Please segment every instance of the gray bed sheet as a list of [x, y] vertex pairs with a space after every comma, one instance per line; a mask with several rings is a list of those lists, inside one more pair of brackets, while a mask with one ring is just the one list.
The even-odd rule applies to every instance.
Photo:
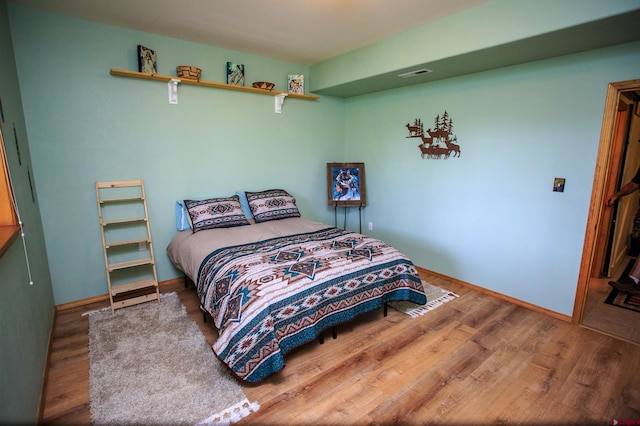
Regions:
[[220, 228], [200, 231], [195, 233], [191, 230], [180, 231], [172, 239], [167, 248], [168, 255], [173, 264], [187, 275], [192, 281], [196, 281], [199, 268], [202, 262], [210, 253], [219, 248], [255, 242], [284, 236], [316, 231], [331, 227], [323, 223], [310, 220], [300, 217], [269, 221], [261, 223], [254, 223], [243, 226], [227, 228]]

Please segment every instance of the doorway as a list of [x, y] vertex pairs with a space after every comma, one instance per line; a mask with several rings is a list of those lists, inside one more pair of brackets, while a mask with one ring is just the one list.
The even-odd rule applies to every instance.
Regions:
[[[572, 321], [611, 335], [640, 344], [640, 313], [612, 306], [605, 306], [613, 311], [599, 313], [601, 318], [594, 322], [591, 314], [595, 298], [606, 296], [610, 290], [607, 281], [618, 278], [626, 265], [625, 258], [618, 256], [610, 256], [612, 240], [610, 236], [614, 230], [610, 228], [615, 221], [612, 210], [604, 205], [606, 197], [619, 187], [623, 176], [629, 180], [628, 173], [624, 174], [622, 168], [625, 152], [625, 145], [616, 142], [616, 136], [619, 132], [619, 107], [621, 100], [627, 97], [635, 100], [631, 114], [639, 113], [636, 96], [640, 91], [640, 80], [627, 81], [609, 84], [605, 104], [605, 108], [589, 212]], [[638, 327], [637, 334], [633, 332], [634, 327]], [[624, 213], [619, 213], [618, 217], [624, 217]], [[630, 168], [637, 168], [637, 163]], [[620, 234], [618, 230], [618, 242]]]

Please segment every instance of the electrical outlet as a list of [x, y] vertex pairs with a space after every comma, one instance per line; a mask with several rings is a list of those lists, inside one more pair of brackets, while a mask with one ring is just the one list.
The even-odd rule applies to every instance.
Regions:
[[369, 221], [371, 222], [368, 222], [368, 230], [371, 230], [369, 231], [373, 230], [373, 222]]
[[143, 251], [146, 250], [146, 242], [144, 241], [140, 241], [138, 245], [139, 245], [139, 251]]

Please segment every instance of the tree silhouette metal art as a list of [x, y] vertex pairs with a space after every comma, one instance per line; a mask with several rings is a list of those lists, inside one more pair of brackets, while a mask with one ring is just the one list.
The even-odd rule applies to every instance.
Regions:
[[434, 122], [434, 131], [430, 127], [425, 131], [423, 123], [421, 119], [415, 119], [413, 124], [407, 123], [406, 125], [409, 135], [405, 138], [420, 138], [421, 142], [418, 146], [422, 158], [433, 159], [447, 159], [450, 157], [460, 157], [461, 151], [460, 146], [457, 142], [457, 137], [453, 132], [453, 120], [445, 109], [443, 114], [435, 117]]

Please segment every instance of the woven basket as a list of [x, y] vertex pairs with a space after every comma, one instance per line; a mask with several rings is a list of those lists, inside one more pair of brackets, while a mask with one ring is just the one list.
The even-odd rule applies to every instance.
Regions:
[[178, 77], [183, 78], [195, 80], [200, 80], [201, 75], [202, 71], [200, 68], [193, 66], [185, 66], [184, 65], [176, 67]]
[[275, 84], [270, 82], [253, 82], [252, 85], [255, 88], [263, 89], [268, 90], [272, 90], [275, 86]]

